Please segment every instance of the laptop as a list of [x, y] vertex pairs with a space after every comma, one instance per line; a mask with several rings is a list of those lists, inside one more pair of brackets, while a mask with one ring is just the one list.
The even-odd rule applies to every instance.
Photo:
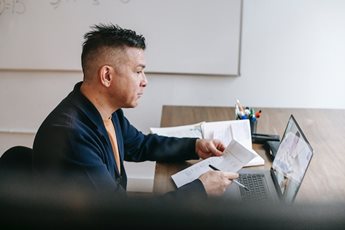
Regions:
[[308, 141], [293, 115], [291, 115], [288, 122], [270, 170], [244, 168], [239, 171], [239, 177], [238, 181], [247, 187], [248, 191], [234, 183], [226, 190], [226, 196], [237, 200], [248, 201], [282, 201], [288, 203], [292, 203], [294, 200], [300, 187], [313, 155], [313, 149]]

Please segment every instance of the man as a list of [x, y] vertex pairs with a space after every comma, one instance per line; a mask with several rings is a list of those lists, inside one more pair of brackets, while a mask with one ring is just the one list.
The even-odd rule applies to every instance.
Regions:
[[[72, 183], [80, 183], [90, 186], [95, 190], [126, 191], [127, 178], [123, 163], [124, 160], [138, 162], [147, 160], [158, 161], [181, 161], [222, 155], [224, 147], [220, 141], [189, 138], [179, 138], [165, 137], [152, 134], [145, 135], [132, 126], [124, 115], [122, 108], [135, 108], [148, 82], [144, 72], [145, 64], [144, 52], [145, 48], [145, 38], [132, 31], [112, 25], [99, 25], [93, 27], [93, 30], [85, 34], [85, 40], [81, 57], [83, 73], [83, 81], [75, 85], [74, 90], [52, 111], [39, 128], [34, 141], [33, 167], [38, 176], [53, 176], [65, 179]], [[196, 180], [179, 189], [176, 193], [193, 193], [197, 191], [201, 194], [216, 195], [222, 194], [233, 179], [238, 177], [237, 173], [209, 171]]]

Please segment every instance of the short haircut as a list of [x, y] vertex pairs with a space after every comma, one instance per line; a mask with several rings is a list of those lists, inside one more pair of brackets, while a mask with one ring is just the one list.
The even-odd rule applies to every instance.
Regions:
[[94, 58], [94, 55], [98, 55], [101, 50], [104, 50], [104, 48], [123, 48], [128, 47], [139, 48], [145, 50], [146, 46], [145, 43], [145, 39], [142, 35], [138, 35], [134, 30], [124, 29], [117, 25], [109, 24], [99, 24], [91, 27], [92, 30], [84, 35], [84, 41], [82, 50], [81, 59], [82, 68], [85, 75], [85, 70], [86, 70], [90, 60]]

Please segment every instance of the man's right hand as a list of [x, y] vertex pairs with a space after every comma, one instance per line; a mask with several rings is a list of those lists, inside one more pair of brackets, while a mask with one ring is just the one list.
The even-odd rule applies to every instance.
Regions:
[[227, 187], [232, 183], [232, 179], [235, 179], [239, 177], [238, 173], [217, 171], [216, 171], [211, 170], [201, 175], [199, 178], [203, 184], [205, 189], [208, 196], [219, 196], [223, 194], [226, 190]]

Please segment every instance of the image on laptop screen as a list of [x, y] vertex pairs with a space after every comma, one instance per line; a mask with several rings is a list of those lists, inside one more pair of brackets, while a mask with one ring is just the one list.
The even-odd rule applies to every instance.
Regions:
[[313, 155], [313, 151], [311, 146], [297, 123], [293, 116], [291, 115], [287, 126], [277, 152], [275, 159], [274, 159], [272, 167], [283, 196], [283, 199], [288, 202], [292, 202], [294, 199], [300, 186], [308, 166]]

